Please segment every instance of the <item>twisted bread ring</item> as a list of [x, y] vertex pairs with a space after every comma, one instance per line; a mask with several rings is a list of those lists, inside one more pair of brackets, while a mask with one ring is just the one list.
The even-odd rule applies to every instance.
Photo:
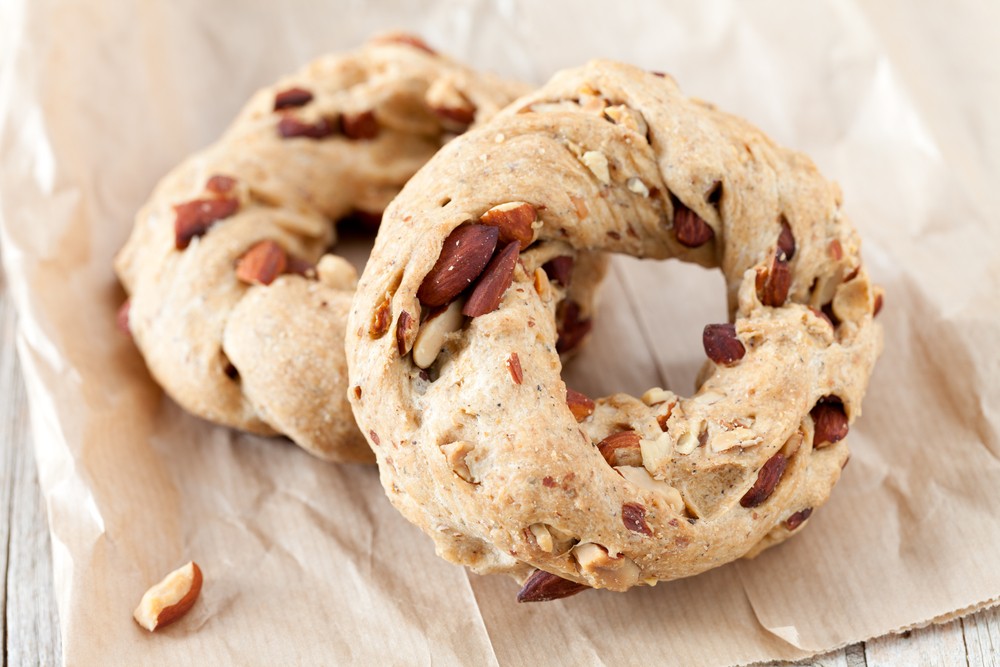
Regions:
[[172, 170], [161, 182], [136, 219], [132, 235], [116, 259], [115, 268], [130, 297], [125, 313], [128, 327], [153, 376], [183, 408], [209, 420], [259, 434], [283, 433], [318, 457], [339, 460], [370, 460], [372, 455], [352, 420], [346, 398], [347, 379], [343, 348], [344, 326], [357, 277], [354, 268], [340, 257], [323, 254], [336, 240], [333, 222], [355, 213], [375, 219], [408, 178], [449, 138], [500, 109], [523, 90], [518, 86], [479, 74], [435, 53], [417, 38], [394, 33], [377, 38], [354, 53], [321, 57], [294, 75], [256, 93], [221, 139]]
[[[825, 501], [849, 456], [844, 437], [860, 406], [881, 342], [881, 327], [873, 320], [882, 300], [861, 262], [858, 235], [840, 211], [840, 194], [803, 155], [779, 147], [745, 121], [683, 96], [671, 79], [624, 65], [601, 61], [559, 74], [540, 91], [520, 100], [489, 123], [449, 144], [414, 176], [387, 210], [352, 306], [347, 337], [354, 414], [376, 453], [383, 484], [395, 507], [434, 539], [439, 555], [483, 573], [508, 572], [525, 582], [519, 600], [542, 600], [569, 595], [587, 586], [617, 590], [688, 576], [767, 548], [791, 535]], [[649, 258], [678, 258], [723, 270], [732, 321], [705, 327], [706, 362], [696, 394], [689, 399], [655, 387], [639, 399], [621, 393], [593, 401], [565, 387], [558, 352], [565, 335], [565, 284], [593, 286], [579, 261], [600, 249]], [[368, 324], [379, 310], [395, 325], [391, 335], [373, 338]]]

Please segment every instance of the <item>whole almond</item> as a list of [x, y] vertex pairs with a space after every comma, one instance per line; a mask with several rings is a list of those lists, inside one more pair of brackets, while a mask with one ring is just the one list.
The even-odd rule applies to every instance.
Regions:
[[572, 389], [567, 387], [567, 393], [566, 402], [577, 422], [581, 422], [589, 416], [593, 414], [595, 407], [595, 402], [585, 395]]
[[791, 273], [787, 262], [782, 257], [781, 251], [777, 251], [771, 262], [770, 267], [765, 270], [758, 270], [756, 277], [756, 286], [758, 297], [764, 306], [779, 307], [783, 306], [787, 298], [791, 284]]
[[452, 231], [445, 240], [441, 252], [437, 261], [425, 277], [416, 295], [425, 306], [439, 306], [447, 304], [470, 285], [483, 271], [489, 262], [497, 243], [499, 231], [496, 227], [479, 224], [471, 224], [459, 227]]
[[357, 140], [365, 140], [375, 138], [379, 132], [379, 125], [373, 110], [368, 110], [363, 112], [353, 113], [344, 113], [340, 119], [340, 125], [341, 131], [347, 138]]
[[562, 578], [542, 570], [536, 570], [525, 582], [517, 596], [517, 602], [541, 602], [564, 598], [574, 595], [588, 588], [588, 586]]
[[597, 446], [598, 450], [609, 464], [614, 467], [623, 466], [635, 466], [639, 467], [643, 465], [640, 447], [640, 435], [634, 431], [621, 431], [612, 434], [603, 439]]
[[537, 219], [536, 209], [530, 204], [522, 202], [513, 202], [493, 207], [480, 217], [480, 222], [484, 224], [499, 227], [499, 242], [504, 245], [514, 241], [519, 242], [521, 251], [531, 244], [534, 237], [534, 230], [532, 226]]
[[338, 126], [337, 118], [323, 117], [312, 123], [308, 123], [300, 120], [294, 116], [286, 113], [282, 116], [277, 125], [277, 129], [280, 136], [287, 139], [296, 138], [307, 138], [315, 140], [323, 139], [336, 133]]
[[793, 258], [796, 248], [795, 240], [788, 221], [783, 215], [780, 220], [781, 229], [777, 243], [778, 250], [783, 254], [783, 259], [789, 261]]
[[581, 319], [579, 304], [571, 300], [562, 301], [557, 310], [557, 323], [558, 337], [556, 345], [557, 352], [561, 354], [571, 351], [579, 345], [590, 331], [592, 327], [592, 319]]
[[438, 356], [448, 335], [460, 329], [464, 321], [461, 311], [462, 301], [454, 301], [449, 306], [434, 309], [422, 323], [412, 348], [412, 360], [420, 368], [425, 369], [432, 365]]
[[848, 434], [849, 428], [848, 420], [842, 402], [834, 397], [826, 397], [818, 402], [810, 412], [814, 422], [814, 429], [813, 448], [819, 449], [833, 444], [843, 439]]
[[288, 273], [299, 275], [311, 279], [317, 279], [317, 268], [315, 264], [297, 256], [289, 255], [286, 271]]
[[273, 107], [275, 111], [290, 108], [300, 107], [312, 101], [313, 95], [309, 90], [298, 87], [294, 87], [279, 92], [276, 94]]
[[745, 508], [757, 507], [769, 498], [780, 481], [787, 466], [788, 459], [779, 451], [765, 463], [760, 470], [756, 481], [749, 491], [741, 498], [740, 505]]
[[470, 317], [477, 317], [492, 312], [498, 308], [504, 294], [512, 283], [514, 270], [517, 262], [519, 251], [519, 243], [511, 242], [500, 251], [491, 261], [482, 273], [462, 310], [463, 314]]
[[716, 364], [728, 366], [742, 359], [746, 351], [744, 345], [737, 337], [735, 324], [728, 323], [706, 325], [703, 332], [703, 345], [707, 355]]
[[796, 529], [805, 521], [809, 518], [812, 512], [812, 508], [806, 508], [794, 513], [787, 518], [784, 523], [787, 530], [791, 531]]
[[239, 280], [249, 284], [269, 285], [278, 277], [284, 273], [287, 266], [287, 255], [280, 245], [271, 240], [263, 240], [254, 244], [238, 261], [236, 269], [236, 275]]
[[625, 527], [631, 531], [651, 536], [652, 532], [645, 519], [646, 510], [643, 505], [636, 503], [624, 503], [622, 506], [622, 520]]
[[554, 282], [558, 283], [564, 287], [568, 287], [571, 279], [574, 263], [573, 257], [569, 256], [558, 256], [545, 263], [542, 267], [549, 278]]
[[231, 216], [236, 212], [239, 206], [238, 200], [230, 197], [220, 199], [197, 199], [174, 206], [175, 215], [175, 247], [179, 250], [185, 250], [194, 238], [201, 236], [216, 222]]
[[714, 230], [701, 218], [693, 211], [679, 201], [675, 201], [674, 224], [675, 233], [678, 241], [683, 245], [690, 248], [700, 247], [714, 238]]

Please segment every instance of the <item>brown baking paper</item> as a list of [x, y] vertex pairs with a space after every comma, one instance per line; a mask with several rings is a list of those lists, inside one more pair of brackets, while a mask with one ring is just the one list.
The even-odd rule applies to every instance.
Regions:
[[[968, 14], [959, 3], [935, 10], [844, 2], [704, 4], [563, 2], [319, 3], [296, 0], [262, 13], [252, 3], [151, 0], [139, 3], [24, 1], [0, 4], [2, 255], [20, 316], [19, 345], [30, 401], [40, 478], [48, 509], [66, 665], [345, 664], [732, 664], [772, 658], [795, 658], [990, 604], [1000, 597], [995, 490], [1000, 487], [1000, 243], [992, 212], [998, 208], [998, 51], [989, 34], [998, 17]], [[436, 558], [430, 540], [398, 516], [382, 495], [375, 468], [322, 464], [283, 440], [245, 436], [187, 416], [152, 383], [130, 341], [115, 330], [114, 313], [122, 299], [110, 263], [155, 181], [184, 156], [214, 139], [254, 90], [323, 52], [354, 48], [373, 31], [402, 25], [475, 66], [540, 83], [556, 70], [602, 55], [673, 73], [685, 90], [749, 118], [782, 143], [806, 151], [845, 191], [846, 210], [862, 232], [866, 264], [886, 290], [886, 348], [850, 440], [854, 456], [832, 498], [797, 538], [760, 556], [694, 578], [621, 594], [593, 592], [549, 604], [517, 605], [513, 580], [476, 576]], [[593, 341], [565, 373], [571, 384], [593, 395], [663, 386], [690, 393], [699, 363], [701, 326], [725, 318], [722, 277], [695, 267], [618, 258], [604, 288]], [[147, 587], [190, 558], [202, 565], [205, 588], [189, 617], [152, 636], [133, 623], [130, 613]]]

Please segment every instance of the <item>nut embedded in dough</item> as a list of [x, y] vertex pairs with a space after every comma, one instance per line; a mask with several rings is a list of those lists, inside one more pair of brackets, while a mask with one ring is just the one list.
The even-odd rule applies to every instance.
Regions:
[[425, 276], [417, 292], [417, 296], [425, 306], [441, 306], [447, 304], [470, 285], [483, 272], [493, 255], [499, 236], [499, 228], [481, 224], [461, 225], [454, 229], [445, 240], [436, 263]]
[[447, 308], [429, 316], [422, 324], [412, 349], [412, 356], [414, 364], [420, 368], [425, 369], [431, 366], [438, 357], [448, 335], [460, 329], [464, 320], [462, 313], [463, 304], [460, 300], [452, 302]]
[[503, 246], [516, 240], [520, 245], [520, 249], [524, 250], [531, 244], [534, 239], [536, 229], [537, 213], [534, 207], [524, 202], [511, 202], [493, 207], [480, 217], [480, 222], [487, 225], [499, 227], [499, 241]]

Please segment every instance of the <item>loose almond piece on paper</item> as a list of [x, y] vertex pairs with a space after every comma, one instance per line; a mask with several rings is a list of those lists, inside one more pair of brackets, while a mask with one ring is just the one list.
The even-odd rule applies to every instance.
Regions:
[[178, 620], [189, 611], [199, 596], [203, 581], [202, 573], [197, 564], [192, 561], [167, 575], [163, 580], [149, 589], [143, 596], [133, 615], [138, 624], [151, 632]]

